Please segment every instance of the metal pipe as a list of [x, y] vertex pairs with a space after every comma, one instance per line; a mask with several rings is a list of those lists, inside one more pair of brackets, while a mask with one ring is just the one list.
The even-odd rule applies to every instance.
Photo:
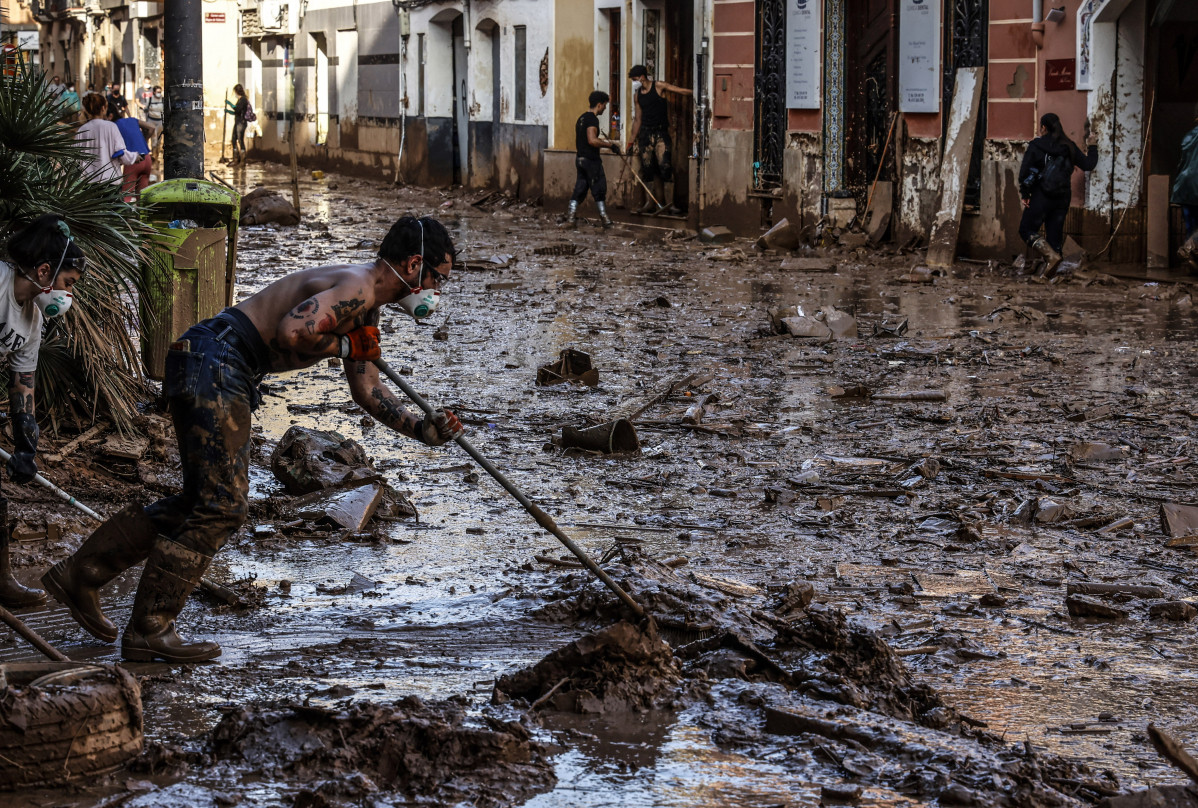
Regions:
[[165, 55], [164, 78], [166, 97], [164, 128], [164, 175], [165, 179], [186, 178], [204, 178], [204, 123], [202, 33], [202, 0], [172, 0], [164, 4], [163, 49]]
[[[459, 435], [455, 441], [531, 514], [538, 524], [556, 537], [605, 585], [640, 619], [646, 616], [642, 606], [635, 601], [587, 554], [560, 529], [551, 517], [530, 500], [493, 465], [475, 449], [464, 435]], [[430, 418], [435, 414], [433, 408], [418, 392], [381, 359], [377, 359], [373, 362], [386, 377], [394, 383]]]

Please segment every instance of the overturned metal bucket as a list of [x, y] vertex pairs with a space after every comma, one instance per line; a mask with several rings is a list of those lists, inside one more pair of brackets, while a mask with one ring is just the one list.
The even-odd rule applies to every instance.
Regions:
[[639, 441], [632, 423], [627, 418], [620, 418], [613, 421], [587, 428], [563, 427], [560, 444], [565, 448], [577, 448], [608, 453], [639, 453], [640, 449]]

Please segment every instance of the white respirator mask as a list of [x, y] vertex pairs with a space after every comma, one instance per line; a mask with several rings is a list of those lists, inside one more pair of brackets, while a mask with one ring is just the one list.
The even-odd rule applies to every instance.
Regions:
[[[34, 278], [25, 277], [40, 286], [40, 292], [33, 299], [45, 318], [50, 319], [63, 315], [71, 308], [73, 301], [73, 295], [70, 291], [54, 289], [53, 284], [60, 271], [71, 243], [70, 236], [48, 285], [43, 286]], [[71, 259], [75, 262], [81, 262], [83, 259]], [[60, 221], [60, 225], [66, 226]]]
[[433, 314], [439, 305], [440, 292], [432, 289], [424, 289], [420, 286], [412, 287], [386, 259], [382, 259], [409, 290], [409, 294], [397, 301], [397, 305], [406, 313], [414, 319], [418, 320]]

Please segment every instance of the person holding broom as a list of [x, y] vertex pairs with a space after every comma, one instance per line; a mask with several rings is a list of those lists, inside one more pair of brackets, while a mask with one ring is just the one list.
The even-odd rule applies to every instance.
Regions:
[[[7, 243], [8, 261], [0, 261], [0, 355], [7, 355], [9, 367], [9, 401], [14, 450], [6, 465], [7, 477], [14, 483], [23, 484], [33, 481], [38, 472], [36, 461], [40, 432], [35, 415], [35, 377], [44, 320], [62, 315], [69, 309], [73, 300], [71, 290], [84, 269], [84, 255], [73, 240], [66, 222], [57, 215], [42, 215], [14, 234]], [[10, 529], [7, 498], [0, 492], [0, 604], [9, 609], [41, 605], [47, 598], [42, 590], [22, 586], [12, 575], [9, 551]]]
[[220, 645], [209, 641], [189, 642], [178, 636], [174, 622], [215, 555], [247, 517], [251, 417], [260, 402], [258, 385], [268, 372], [302, 369], [336, 356], [343, 360], [352, 399], [378, 420], [399, 433], [430, 446], [442, 446], [465, 431], [453, 412], [438, 409], [431, 417], [416, 418], [382, 382], [373, 360], [381, 359], [379, 320], [382, 305], [395, 304], [415, 320], [435, 311], [455, 255], [446, 227], [431, 217], [402, 217], [391, 227], [374, 261], [364, 264], [323, 266], [291, 273], [241, 303], [188, 329], [167, 353], [163, 386], [179, 444], [184, 490], [146, 507], [130, 504], [102, 524], [73, 556], [54, 566], [42, 578], [43, 584], [94, 637], [115, 642], [118, 628], [102, 613], [97, 591], [125, 570], [145, 560], [129, 623], [121, 641], [123, 658], [134, 661], [201, 662], [220, 656]]

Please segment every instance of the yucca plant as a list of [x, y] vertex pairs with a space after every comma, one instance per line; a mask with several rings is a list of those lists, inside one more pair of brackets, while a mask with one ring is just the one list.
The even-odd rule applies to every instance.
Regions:
[[[141, 282], [138, 263], [153, 232], [138, 219], [135, 208], [123, 202], [119, 184], [87, 182], [82, 172], [81, 149], [74, 140], [74, 128], [61, 122], [65, 110], [49, 91], [47, 76], [33, 71], [22, 60], [11, 75], [0, 77], [0, 252], [4, 252], [11, 232], [41, 214], [52, 213], [63, 216], [87, 259], [87, 268], [75, 289], [76, 304], [62, 317], [49, 321], [42, 342], [36, 383], [40, 418], [48, 417], [53, 427], [66, 418], [81, 426], [104, 415], [125, 430], [137, 414], [136, 403], [149, 395], [141, 369], [134, 335], [138, 326], [137, 293]], [[7, 370], [0, 372], [0, 397], [7, 393]]]

